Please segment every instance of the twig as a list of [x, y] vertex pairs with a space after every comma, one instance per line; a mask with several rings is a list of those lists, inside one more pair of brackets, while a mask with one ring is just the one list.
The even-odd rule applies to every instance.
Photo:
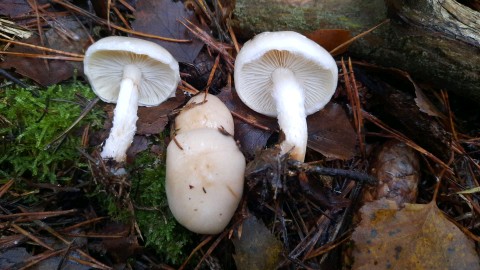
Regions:
[[205, 91], [205, 95], [207, 94], [209, 89], [211, 85], [216, 71], [219, 64], [220, 56], [221, 55], [217, 55], [217, 57], [215, 59], [214, 66], [213, 66], [208, 78], [207, 85]]
[[28, 89], [32, 87], [30, 86], [18, 79], [13, 76], [9, 73], [3, 69], [0, 69], [0, 75], [1, 75], [5, 77], [14, 83], [22, 87]]
[[186, 266], [189, 261], [197, 251], [209, 242], [213, 237], [214, 236], [210, 235], [207, 237], [199, 244], [193, 249], [188, 257], [182, 264], [179, 269], [180, 270], [186, 269], [185, 268]]
[[237, 118], [238, 118], [246, 123], [255, 127], [262, 130], [267, 131], [271, 131], [273, 130], [268, 127], [257, 123], [256, 122], [249, 119], [234, 111], [231, 111], [232, 115]]
[[213, 39], [214, 38], [202, 29], [188, 20], [185, 20], [185, 22], [181, 21], [178, 21], [181, 23], [198, 38], [204, 42], [207, 45], [222, 55], [227, 65], [230, 70], [233, 70], [234, 66], [234, 60], [233, 58], [227, 50], [228, 46], [224, 44]]
[[0, 51], [0, 54], [15, 56], [29, 58], [47, 59], [54, 60], [59, 60], [72, 61], [81, 62], [83, 61], [83, 57], [75, 57], [56, 55], [50, 55], [38, 54], [26, 53], [14, 52]]
[[312, 173], [316, 173], [321, 175], [336, 176], [346, 177], [357, 181], [371, 185], [375, 185], [378, 183], [378, 179], [367, 174], [360, 172], [341, 169], [333, 168], [329, 168], [312, 165], [293, 160], [289, 160], [288, 162], [290, 166], [299, 171], [307, 172]]
[[349, 58], [348, 61], [350, 78], [353, 92], [352, 93], [352, 99], [353, 97], [352, 104], [352, 108], [356, 116], [356, 120], [355, 124], [361, 153], [363, 158], [367, 157], [366, 156], [366, 150], [365, 146], [364, 137], [362, 133], [364, 127], [363, 118], [361, 114], [361, 107], [358, 90], [356, 83], [355, 75], [353, 70], [351, 58]]
[[331, 49], [330, 54], [334, 54], [338, 51], [342, 49], [352, 43], [356, 40], [362, 37], [363, 37], [371, 32], [384, 24], [388, 23], [390, 20], [391, 19], [387, 19], [382, 22], [368, 30], [355, 36], [341, 44], [332, 50]]
[[369, 121], [391, 134], [397, 139], [403, 142], [409, 146], [415, 149], [415, 150], [428, 157], [439, 164], [443, 167], [446, 168], [449, 173], [453, 173], [452, 169], [450, 167], [437, 157], [423, 148], [406, 137], [406, 136], [399, 132], [389, 127], [376, 117], [367, 112], [362, 110], [362, 116]]
[[7, 192], [9, 188], [13, 185], [14, 181], [15, 180], [11, 179], [1, 187], [0, 188], [0, 198]]
[[7, 215], [0, 215], [0, 219], [5, 219], [9, 220], [14, 219], [21, 217], [27, 217], [31, 219], [29, 220], [42, 219], [57, 216], [69, 214], [72, 214], [78, 211], [75, 209], [69, 209], [71, 210], [55, 211], [36, 212], [30, 213], [19, 213]]
[[37, 49], [41, 51], [43, 51], [60, 54], [79, 58], [83, 58], [83, 55], [81, 54], [74, 53], [50, 48], [36, 45], [28, 43], [13, 40], [9, 40], [0, 38], [1, 43], [2, 42], [6, 42], [14, 44], [32, 48]]
[[61, 139], [69, 133], [92, 109], [98, 103], [99, 99], [100, 98], [96, 97], [88, 103], [86, 107], [83, 109], [81, 113], [73, 123], [64, 131], [58, 136], [45, 146], [45, 150], [49, 148], [55, 143], [59, 140]]
[[38, 238], [33, 235], [29, 232], [25, 230], [19, 226], [13, 223], [13, 224], [10, 225], [16, 230], [23, 235], [27, 237], [36, 243], [45, 248], [51, 251], [55, 250], [54, 249], [46, 244]]

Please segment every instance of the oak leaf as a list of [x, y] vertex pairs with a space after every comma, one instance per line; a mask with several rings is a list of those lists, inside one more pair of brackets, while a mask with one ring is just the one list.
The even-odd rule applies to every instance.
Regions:
[[447, 219], [434, 202], [427, 204], [405, 204], [405, 208], [399, 209], [396, 202], [382, 199], [364, 205], [360, 210], [362, 221], [353, 233], [352, 238], [355, 242], [353, 254], [355, 261], [352, 269], [480, 269], [480, 262], [473, 243], [457, 226]]

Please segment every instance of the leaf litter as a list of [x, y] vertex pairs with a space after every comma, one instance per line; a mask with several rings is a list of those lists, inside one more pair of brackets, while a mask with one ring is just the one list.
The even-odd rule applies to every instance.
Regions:
[[404, 208], [400, 209], [395, 202], [383, 199], [368, 203], [360, 209], [362, 220], [352, 235], [355, 245], [354, 253], [355, 261], [352, 269], [480, 269], [480, 262], [473, 241], [466, 236], [456, 225], [446, 218], [443, 212], [432, 202], [428, 204], [405, 204]]

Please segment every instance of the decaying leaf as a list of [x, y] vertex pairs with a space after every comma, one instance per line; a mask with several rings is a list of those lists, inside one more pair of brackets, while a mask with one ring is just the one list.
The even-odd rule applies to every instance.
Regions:
[[151, 107], [139, 107], [138, 111], [138, 115], [137, 128], [136, 134], [143, 135], [157, 134], [161, 133], [164, 129], [169, 120], [167, 115], [175, 109], [181, 106], [185, 101], [185, 96], [182, 92], [177, 91], [175, 98], [171, 98], [157, 106]]
[[135, 16], [136, 20], [132, 23], [132, 27], [137, 31], [170, 38], [191, 40], [193, 42], [185, 43], [167, 42], [154, 39], [150, 40], [161, 45], [166, 49], [180, 62], [192, 63], [200, 51], [204, 44], [190, 33], [180, 21], [188, 20], [197, 25], [199, 24], [195, 16], [194, 12], [186, 9], [182, 1], [160, 0], [145, 0], [143, 1], [138, 1], [136, 7]]
[[400, 210], [396, 203], [385, 199], [381, 199], [364, 205], [360, 210], [362, 221], [353, 233], [352, 238], [355, 242], [353, 254], [355, 262], [352, 269], [476, 269], [480, 269], [480, 262], [473, 243], [460, 229], [447, 219], [434, 202], [427, 204], [405, 204], [405, 208]]
[[233, 113], [243, 118], [242, 120], [234, 116], [235, 126], [235, 139], [239, 141], [242, 148], [242, 152], [248, 157], [253, 157], [257, 151], [265, 147], [270, 136], [278, 129], [277, 120], [273, 118], [262, 115], [250, 109], [241, 101], [239, 97], [228, 88], [224, 88], [218, 96]]
[[344, 110], [337, 104], [330, 102], [325, 108], [307, 118], [308, 132], [308, 147], [320, 153], [329, 158], [333, 158], [345, 160], [352, 158], [356, 153], [356, 143], [357, 139], [356, 134]]
[[[6, 1], [0, 1], [0, 15], [6, 16], [11, 18], [19, 16], [19, 15], [27, 13], [31, 11], [31, 6], [28, 4], [27, 0], [10, 0]], [[38, 5], [42, 5], [48, 2], [49, 1], [43, 0], [37, 0]]]
[[[15, 56], [5, 56], [5, 61], [0, 63], [0, 68], [7, 69], [14, 68], [16, 73], [20, 74], [23, 76], [31, 79], [43, 86], [48, 86], [70, 78], [73, 73], [73, 67], [64, 61], [58, 60], [49, 60], [46, 63], [43, 59], [33, 58], [27, 58]], [[38, 54], [38, 51], [30, 48], [16, 46], [8, 51], [12, 52], [31, 53]], [[35, 35], [23, 41], [31, 44], [40, 45], [39, 37]]]
[[412, 148], [401, 142], [394, 140], [390, 140], [383, 144], [375, 154], [375, 158], [371, 163], [370, 172], [372, 176], [376, 177], [379, 181], [378, 185], [371, 187], [366, 187], [364, 191], [364, 202], [368, 202], [384, 198], [396, 201], [398, 205], [403, 206], [404, 203], [415, 203], [418, 189], [417, 187], [420, 180], [420, 162], [416, 153]]
[[[81, 62], [76, 62], [57, 60], [50, 60], [46, 61], [43, 59], [33, 58], [29, 58], [7, 55], [4, 62], [0, 62], [0, 68], [9, 69], [14, 68], [16, 72], [24, 76], [33, 80], [43, 86], [47, 86], [61, 82], [72, 77], [75, 69], [82, 70], [83, 66]], [[46, 43], [45, 46], [54, 49], [75, 53], [82, 53], [88, 42], [88, 34], [80, 23], [73, 18], [59, 18], [53, 22], [50, 22], [52, 28], [45, 32]], [[8, 51], [12, 52], [41, 54], [41, 51], [24, 46], [16, 45]], [[23, 42], [39, 46], [42, 46], [38, 34], [21, 41]]]
[[242, 226], [242, 231], [240, 239], [232, 239], [235, 247], [235, 251], [234, 258], [238, 270], [264, 270], [275, 269], [279, 261], [283, 245], [266, 227], [261, 221], [257, 220], [254, 216], [249, 216], [244, 222]]

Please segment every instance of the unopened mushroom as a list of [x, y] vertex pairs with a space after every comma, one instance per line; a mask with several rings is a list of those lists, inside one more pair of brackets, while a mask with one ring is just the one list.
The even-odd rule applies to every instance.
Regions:
[[111, 158], [118, 162], [123, 162], [126, 158], [126, 151], [131, 144], [136, 130], [137, 112], [138, 106], [154, 106], [158, 105], [174, 94], [178, 83], [180, 79], [178, 63], [169, 52], [159, 45], [149, 41], [128, 37], [113, 36], [104, 38], [96, 42], [87, 49], [84, 60], [84, 71], [94, 91], [103, 101], [116, 104], [114, 112], [113, 125], [109, 136], [105, 142], [101, 156], [106, 159]]
[[190, 130], [204, 127], [211, 128], [220, 128], [233, 135], [234, 133], [234, 125], [233, 118], [229, 110], [219, 98], [210, 94], [201, 93], [191, 98], [180, 114], [175, 119], [175, 125], [176, 135]]
[[191, 231], [201, 234], [216, 234], [220, 232], [226, 227], [233, 215], [242, 197], [244, 181], [245, 159], [231, 136], [221, 132], [215, 128], [200, 128], [177, 134], [174, 141], [170, 142], [167, 148], [166, 173], [166, 191], [169, 208], [178, 222]]
[[285, 139], [280, 145], [282, 153], [290, 153], [290, 157], [299, 161], [304, 161], [308, 137], [306, 120], [306, 116], [323, 108], [330, 100], [336, 89], [338, 74], [337, 66], [332, 56], [318, 44], [298, 33], [289, 31], [265, 32], [258, 35], [251, 40], [245, 43], [237, 56], [234, 70], [235, 87], [239, 97], [248, 107], [257, 112], [268, 116], [277, 117], [280, 128], [285, 135]]

